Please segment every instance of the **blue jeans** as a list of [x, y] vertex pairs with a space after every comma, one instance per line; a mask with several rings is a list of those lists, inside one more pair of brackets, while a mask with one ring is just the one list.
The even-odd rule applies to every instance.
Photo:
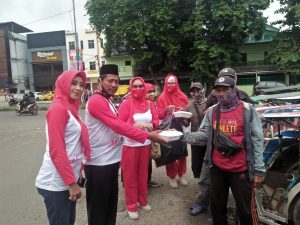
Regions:
[[49, 225], [74, 225], [75, 221], [76, 213], [76, 202], [70, 201], [69, 198], [69, 191], [50, 191], [38, 188], [37, 189], [39, 194], [44, 198], [44, 202], [46, 207], [48, 220], [49, 221]]

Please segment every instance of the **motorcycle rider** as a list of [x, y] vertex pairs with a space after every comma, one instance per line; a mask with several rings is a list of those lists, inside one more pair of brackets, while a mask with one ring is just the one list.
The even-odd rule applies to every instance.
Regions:
[[32, 93], [31, 91], [27, 94], [28, 93], [24, 94], [23, 98], [20, 103], [20, 112], [21, 112], [25, 111], [28, 105], [35, 103], [35, 97], [33, 93], [33, 91]]

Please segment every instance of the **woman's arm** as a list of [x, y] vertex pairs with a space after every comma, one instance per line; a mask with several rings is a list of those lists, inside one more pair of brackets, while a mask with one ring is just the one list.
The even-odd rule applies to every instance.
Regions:
[[76, 178], [70, 163], [66, 150], [66, 146], [64, 136], [65, 138], [65, 131], [66, 127], [69, 117], [68, 111], [62, 106], [57, 104], [58, 105], [52, 105], [47, 113], [46, 117], [47, 125], [47, 132], [49, 144], [49, 153], [52, 161], [55, 167], [62, 178], [64, 182], [68, 186], [76, 182]]

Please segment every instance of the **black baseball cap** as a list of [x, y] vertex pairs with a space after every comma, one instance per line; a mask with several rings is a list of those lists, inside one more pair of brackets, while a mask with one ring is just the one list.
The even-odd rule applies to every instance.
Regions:
[[235, 85], [235, 80], [229, 76], [224, 76], [217, 78], [217, 80], [216, 80], [213, 88], [216, 88], [217, 86], [221, 86], [234, 87]]
[[230, 68], [224, 68], [218, 73], [218, 77], [226, 76], [230, 76], [231, 77], [236, 78], [236, 71], [234, 69]]
[[191, 84], [190, 91], [194, 88], [203, 89], [203, 85], [199, 82], [195, 82]]

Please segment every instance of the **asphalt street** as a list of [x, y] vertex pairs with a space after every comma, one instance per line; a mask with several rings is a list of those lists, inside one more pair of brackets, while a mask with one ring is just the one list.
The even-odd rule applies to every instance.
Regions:
[[[45, 150], [45, 111], [42, 111], [36, 116], [27, 115], [17, 116], [14, 111], [8, 111], [6, 112], [0, 112], [0, 181], [0, 225], [42, 225], [47, 224], [46, 212], [44, 207], [43, 200], [38, 194], [34, 185], [35, 179], [41, 164], [43, 155]], [[126, 213], [124, 202], [124, 194], [121, 184], [120, 186], [118, 212], [117, 221], [117, 225], [130, 225], [134, 224], [139, 225], [145, 224], [150, 225], [208, 225], [212, 224], [211, 218], [209, 212], [193, 217], [189, 215], [186, 210], [193, 202], [195, 197], [198, 193], [197, 180], [192, 177], [190, 166], [190, 156], [188, 162], [188, 167], [187, 178], [189, 185], [185, 187], [181, 186], [177, 189], [170, 189], [164, 167], [157, 168], [153, 167], [153, 180], [160, 182], [163, 186], [156, 189], [149, 189], [149, 194], [148, 198], [153, 210], [150, 212], [140, 212], [140, 220], [134, 221], [130, 220]], [[85, 225], [87, 222], [85, 204], [85, 194], [78, 202], [77, 209], [76, 225]], [[82, 116], [84, 111], [81, 111]]]

